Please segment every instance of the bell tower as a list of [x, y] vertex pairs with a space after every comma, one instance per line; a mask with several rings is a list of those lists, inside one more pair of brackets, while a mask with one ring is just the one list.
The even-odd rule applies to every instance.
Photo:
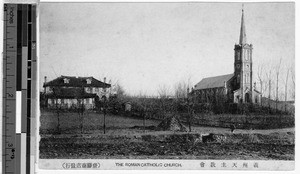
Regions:
[[239, 100], [242, 102], [251, 102], [252, 96], [252, 49], [252, 44], [248, 44], [247, 41], [245, 24], [244, 17], [244, 11], [242, 8], [241, 26], [240, 31], [239, 44], [235, 44], [234, 51], [234, 65], [235, 85], [235, 89], [239, 89], [240, 91], [240, 95]]

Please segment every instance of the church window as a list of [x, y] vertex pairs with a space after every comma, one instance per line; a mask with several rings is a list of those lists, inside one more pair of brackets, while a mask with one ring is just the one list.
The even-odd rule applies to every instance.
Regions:
[[249, 83], [250, 81], [250, 77], [248, 72], [246, 75], [246, 83]]
[[240, 50], [236, 50], [235, 55], [236, 60], [240, 60]]
[[248, 51], [250, 50], [246, 50], [244, 51], [245, 55], [244, 53], [245, 60], [248, 60]]
[[250, 57], [250, 50], [247, 51], [248, 55], [247, 55], [249, 59]]

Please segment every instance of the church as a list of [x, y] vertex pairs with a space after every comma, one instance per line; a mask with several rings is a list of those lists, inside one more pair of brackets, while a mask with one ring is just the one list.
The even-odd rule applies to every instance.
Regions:
[[210, 102], [214, 100], [219, 100], [224, 99], [228, 102], [235, 103], [261, 103], [261, 94], [256, 88], [256, 83], [253, 82], [253, 66], [252, 55], [253, 45], [247, 43], [245, 23], [244, 16], [244, 10], [242, 10], [241, 25], [240, 31], [239, 44], [235, 44], [234, 49], [234, 73], [230, 74], [211, 77], [203, 78], [200, 82], [195, 85], [192, 93], [196, 96], [197, 100], [202, 103]]

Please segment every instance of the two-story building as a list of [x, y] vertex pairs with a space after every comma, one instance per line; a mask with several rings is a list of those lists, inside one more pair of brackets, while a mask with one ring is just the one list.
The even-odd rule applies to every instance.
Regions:
[[105, 83], [106, 79], [104, 77], [104, 82], [98, 80], [93, 77], [85, 77], [65, 76], [61, 76], [57, 78], [48, 82], [47, 81], [47, 77], [45, 77], [45, 81], [43, 86], [44, 90], [45, 100], [45, 105], [49, 108], [76, 108], [83, 107], [86, 109], [92, 109], [96, 107], [96, 102], [104, 99], [109, 97], [110, 92], [111, 84]]

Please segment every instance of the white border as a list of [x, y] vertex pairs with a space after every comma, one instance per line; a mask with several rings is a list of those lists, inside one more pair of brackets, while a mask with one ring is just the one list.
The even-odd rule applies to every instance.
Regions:
[[[146, 174], [151, 173], [157, 172], [162, 173], [191, 173], [195, 174], [200, 172], [203, 173], [234, 173], [232, 174], [249, 172], [254, 173], [267, 173], [271, 174], [276, 173], [300, 173], [300, 167], [296, 165], [299, 160], [299, 146], [295, 146], [296, 153], [295, 154], [296, 163], [295, 167], [295, 171], [235, 171], [226, 171], [222, 170], [218, 171], [213, 170], [189, 171], [181, 170], [173, 171], [169, 171], [142, 170], [135, 171], [127, 170], [122, 171], [118, 170], [108, 170], [110, 171], [105, 170], [99, 171], [100, 170], [90, 171], [77, 171], [79, 170], [74, 171], [68, 170], [70, 171], [52, 170], [39, 170], [38, 174], [39, 173], [46, 174], [54, 173], [58, 174], [63, 173], [63, 174], [84, 173], [113, 173], [111, 174], [118, 173], [138, 173], [142, 172]], [[232, 1], [220, 0], [216, 1], [216, 0], [205, 1], [197, 0], [174, 0], [170, 1], [162, 0], [148, 0], [147, 2], [295, 2], [295, 28], [296, 26], [295, 33], [295, 41], [296, 39], [295, 48], [295, 66], [298, 67], [300, 66], [297, 57], [299, 56], [299, 52], [296, 48], [300, 48], [298, 35], [299, 25], [299, 3], [294, 1], [287, 0], [283, 0], [277, 1], [279, 0], [250, 1], [246, 1], [230, 0]], [[296, 91], [296, 102], [295, 104], [296, 108], [296, 112], [295, 116], [296, 120], [296, 144], [299, 145], [299, 130], [298, 126], [299, 122], [298, 114], [299, 112], [298, 105], [298, 101], [299, 95]], [[89, 0], [84, 2], [145, 2], [141, 0], [128, 1], [120, 0], [107, 0], [103, 1], [95, 0]], [[65, 1], [57, 0], [41, 0], [41, 2], [83, 2], [82, 0], [63, 0]], [[1, 6], [0, 8], [2, 21], [3, 21], [3, 2], [21, 2], [21, 0], [5, 0], [0, 2]], [[0, 23], [0, 40], [3, 40], [3, 22]], [[299, 79], [298, 74], [299, 71], [296, 67], [296, 86], [300, 85], [299, 84]], [[3, 42], [0, 42], [0, 50], [3, 51]], [[0, 95], [2, 92], [2, 80], [0, 82]], [[0, 161], [0, 168], [2, 171], [2, 158]], [[1, 57], [0, 65], [2, 71], [2, 59]], [[2, 95], [1, 94], [0, 101], [2, 107], [2, 104]], [[1, 125], [0, 127], [2, 131], [2, 119], [0, 123]], [[39, 81], [39, 73], [37, 76], [37, 81]], [[2, 114], [2, 108], [0, 106], [0, 111]], [[38, 124], [40, 120], [36, 117]], [[36, 41], [39, 43], [39, 36]], [[39, 48], [36, 52], [39, 53]], [[38, 148], [37, 150], [36, 150], [38, 155]], [[2, 79], [2, 72], [1, 75], [1, 79]], [[37, 124], [37, 129], [39, 126]], [[36, 135], [38, 136], [38, 131]], [[0, 146], [2, 147], [2, 142]]]

